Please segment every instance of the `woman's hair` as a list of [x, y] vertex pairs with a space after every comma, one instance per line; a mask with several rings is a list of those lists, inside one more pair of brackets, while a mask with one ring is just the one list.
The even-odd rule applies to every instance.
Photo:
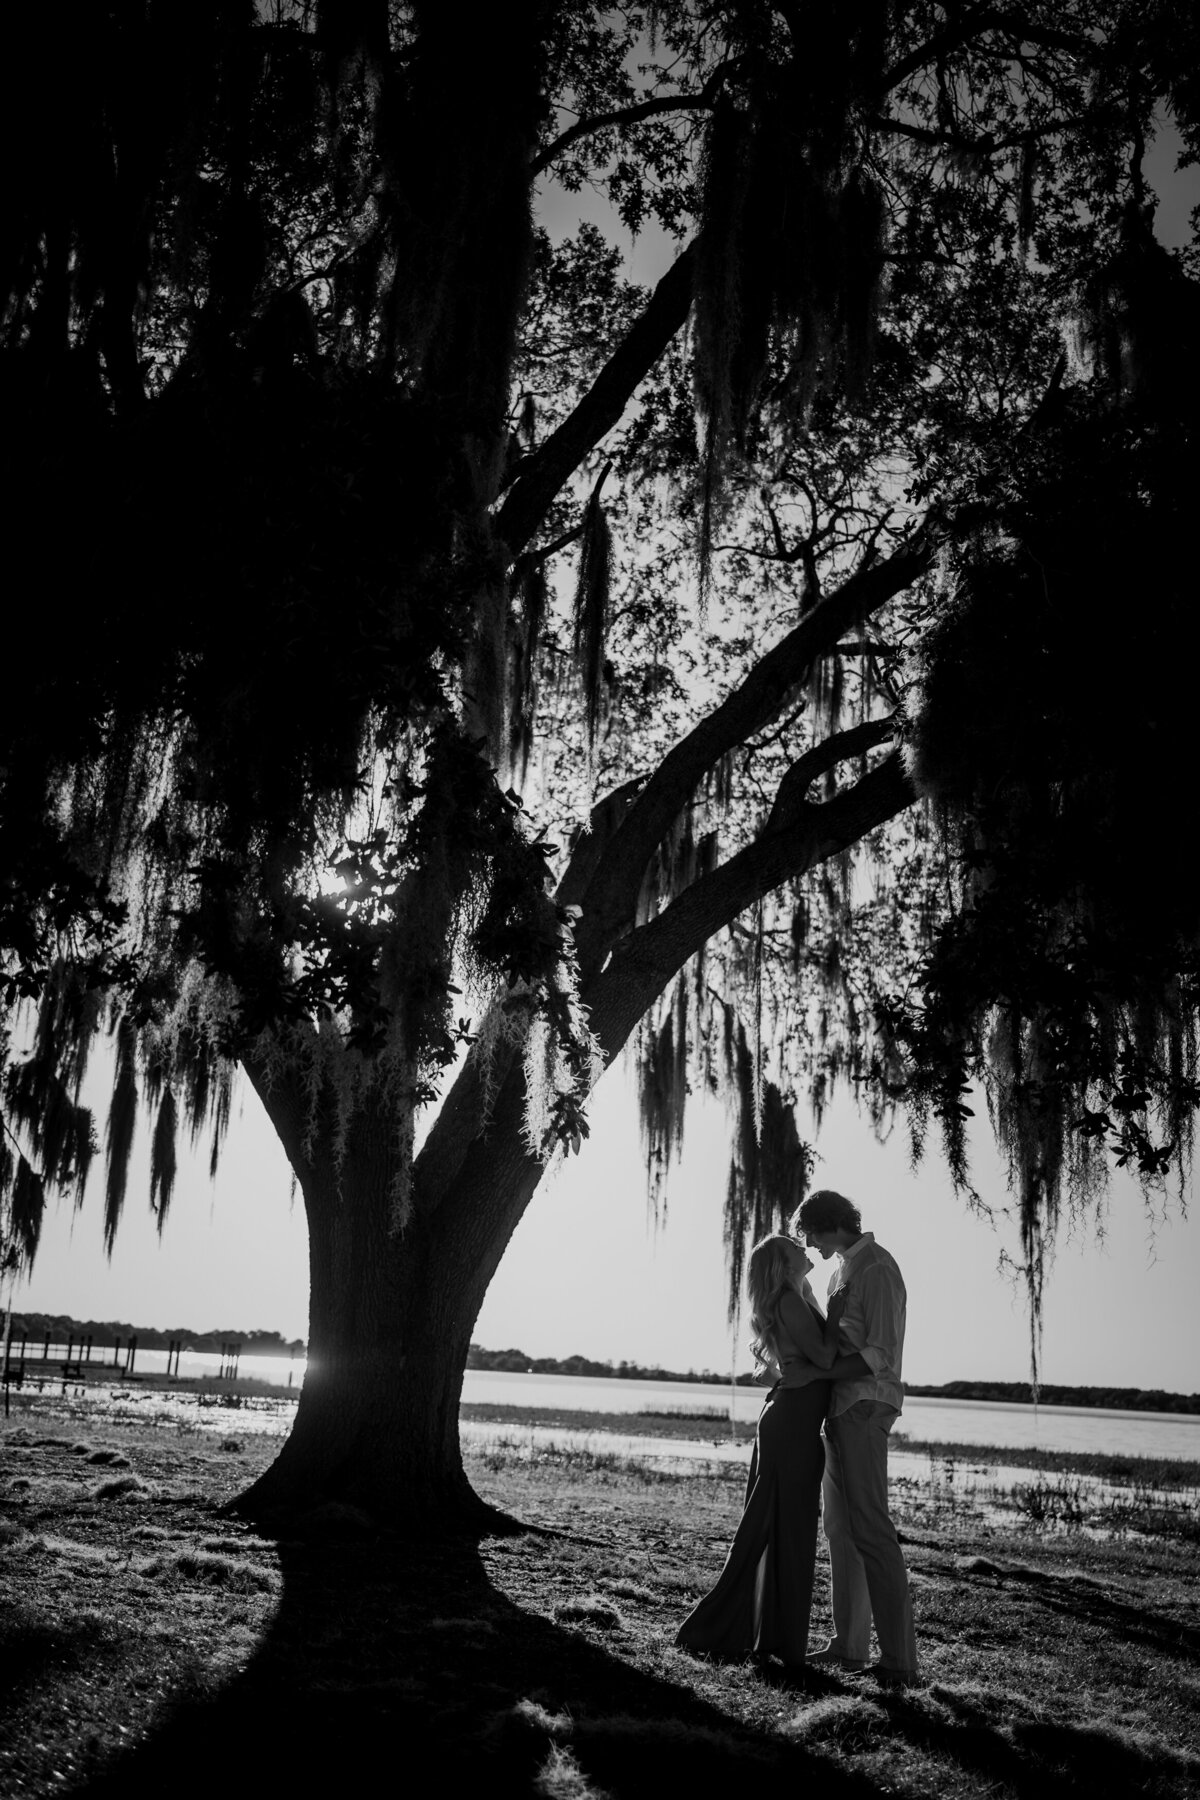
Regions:
[[751, 1312], [751, 1323], [754, 1334], [750, 1347], [757, 1361], [764, 1363], [775, 1354], [771, 1336], [778, 1328], [778, 1308], [784, 1293], [792, 1288], [789, 1250], [795, 1248], [795, 1241], [784, 1235], [772, 1233], [753, 1246], [748, 1261], [747, 1286]]
[[804, 1201], [795, 1216], [793, 1226], [803, 1231], [830, 1232], [845, 1230], [858, 1236], [862, 1233], [861, 1217], [858, 1209], [851, 1200], [834, 1190], [824, 1189], [810, 1194]]

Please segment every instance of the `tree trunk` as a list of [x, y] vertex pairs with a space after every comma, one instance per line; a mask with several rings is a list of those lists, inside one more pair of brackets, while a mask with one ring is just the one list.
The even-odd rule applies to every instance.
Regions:
[[388, 1159], [379, 1140], [384, 1134], [360, 1117], [353, 1122], [354, 1142], [339, 1173], [327, 1154], [302, 1183], [309, 1232], [310, 1276], [309, 1362], [292, 1431], [279, 1457], [246, 1498], [255, 1510], [339, 1501], [378, 1513], [436, 1512], [459, 1507], [469, 1495], [458, 1454], [458, 1398], [473, 1318], [466, 1315], [456, 1283], [439, 1272], [426, 1233], [415, 1219], [403, 1234], [392, 1229]]
[[503, 1089], [487, 1132], [476, 1140], [451, 1190], [433, 1208], [416, 1203], [402, 1228], [394, 1223], [393, 1191], [399, 1155], [394, 1103], [375, 1095], [351, 1119], [343, 1162], [335, 1164], [332, 1102], [326, 1107], [311, 1158], [303, 1150], [298, 1095], [249, 1071], [296, 1170], [305, 1202], [310, 1244], [310, 1319], [308, 1367], [292, 1430], [276, 1461], [236, 1504], [252, 1515], [304, 1511], [332, 1502], [358, 1508], [384, 1523], [476, 1527], [490, 1512], [473, 1492], [463, 1470], [459, 1441], [459, 1402], [472, 1331], [492, 1276], [544, 1168], [526, 1149], [521, 1129], [524, 1081], [518, 1066]]

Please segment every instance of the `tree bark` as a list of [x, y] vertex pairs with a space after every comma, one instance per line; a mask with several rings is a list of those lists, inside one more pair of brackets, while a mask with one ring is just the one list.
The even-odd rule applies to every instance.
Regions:
[[279, 1080], [268, 1086], [260, 1070], [250, 1069], [252, 1079], [294, 1165], [303, 1194], [309, 1234], [310, 1302], [308, 1365], [293, 1427], [276, 1461], [236, 1504], [253, 1516], [302, 1512], [332, 1504], [357, 1509], [388, 1525], [432, 1523], [479, 1525], [487, 1511], [466, 1481], [459, 1448], [458, 1409], [471, 1334], [488, 1282], [514, 1225], [501, 1198], [513, 1188], [505, 1157], [497, 1156], [493, 1196], [476, 1217], [453, 1205], [430, 1215], [416, 1208], [400, 1227], [393, 1198], [400, 1165], [394, 1100], [376, 1090], [351, 1118], [341, 1164], [334, 1153], [333, 1098], [326, 1095], [312, 1156], [305, 1155], [298, 1136], [296, 1096]]

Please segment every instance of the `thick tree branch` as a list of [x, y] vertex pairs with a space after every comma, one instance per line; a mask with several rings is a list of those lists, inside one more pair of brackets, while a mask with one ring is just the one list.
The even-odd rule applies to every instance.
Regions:
[[933, 149], [952, 149], [989, 157], [994, 157], [1008, 150], [1018, 148], [1030, 140], [1055, 136], [1067, 130], [1069, 121], [1056, 119], [1034, 129], [996, 139], [986, 134], [973, 140], [946, 130], [933, 130], [890, 116], [880, 115], [870, 122], [876, 130], [904, 137]]
[[686, 321], [691, 306], [695, 257], [695, 244], [689, 245], [659, 282], [644, 311], [575, 408], [529, 460], [496, 515], [495, 529], [513, 558], [522, 552], [564, 484], [596, 445], [619, 420], [632, 395]]
[[[631, 924], [647, 861], [704, 773], [723, 753], [769, 723], [787, 693], [816, 657], [835, 646], [845, 629], [881, 606], [929, 567], [943, 532], [929, 522], [892, 556], [851, 577], [752, 669], [738, 689], [670, 753], [648, 781], [637, 777], [601, 801], [593, 811], [590, 830], [577, 841], [554, 900], [583, 907], [576, 938], [585, 997], [612, 947]], [[772, 886], [810, 866], [821, 857], [805, 848], [829, 840], [828, 856], [855, 838], [838, 839], [860, 808], [878, 806], [885, 787], [871, 775], [823, 806], [804, 807], [802, 791], [825, 770], [886, 740], [893, 728], [887, 720], [869, 722], [814, 746], [785, 776], [775, 800], [775, 825], [754, 845], [695, 886], [704, 889], [703, 913], [714, 918], [713, 931], [727, 921], [720, 908], [731, 904], [730, 918]], [[474, 1050], [451, 1086], [414, 1165], [414, 1196], [418, 1212], [427, 1215], [450, 1193], [470, 1151], [483, 1114], [484, 1073]], [[490, 1075], [499, 1109], [510, 1083], [523, 1080], [517, 1046], [500, 1042], [493, 1050]], [[685, 913], [676, 912], [693, 888], [659, 916], [683, 922], [700, 904], [692, 899]], [[893, 814], [869, 815], [857, 835]], [[738, 899], [751, 878], [768, 884]], [[906, 804], [911, 793], [906, 784], [891, 812]], [[622, 960], [629, 952], [629, 939], [619, 947]]]
[[[854, 843], [912, 803], [914, 792], [898, 752], [826, 804], [792, 808], [786, 825], [766, 828], [752, 844], [691, 886], [651, 922], [625, 937], [603, 971], [582, 987], [581, 1000], [590, 1009], [591, 1027], [608, 1063], [619, 1052], [645, 1012], [687, 960], [713, 935], [766, 893]], [[517, 1048], [497, 1046], [495, 1107], [488, 1124], [481, 1103], [481, 1072], [474, 1052], [458, 1076], [416, 1161], [413, 1186], [418, 1214], [428, 1219], [452, 1193], [458, 1195], [465, 1170], [487, 1160], [489, 1143], [519, 1136], [524, 1090], [523, 1063]], [[837, 735], [794, 765], [798, 780], [804, 771], [810, 781], [827, 767], [867, 748], [866, 737], [883, 731], [886, 721]], [[527, 1185], [530, 1193], [541, 1173], [541, 1159], [527, 1153]]]
[[973, 8], [969, 7], [956, 19], [899, 60], [886, 71], [882, 83], [884, 91], [890, 91], [931, 62], [939, 61], [967, 43], [980, 32], [1003, 22], [1003, 12], [994, 5], [986, 3]]
[[946, 130], [935, 130], [891, 116], [879, 115], [870, 120], [872, 128], [880, 132], [901, 136], [930, 148], [941, 149], [945, 148], [988, 155], [996, 147], [991, 139], [985, 136], [977, 139], [970, 139]]
[[[415, 1161], [414, 1190], [416, 1208], [423, 1214], [435, 1210], [455, 1181], [487, 1111], [485, 1087], [497, 1096], [512, 1074], [514, 1062], [520, 1075], [520, 1045], [512, 1038], [502, 1038], [490, 1046], [488, 1068], [484, 1070], [478, 1051], [473, 1049], [453, 1081]], [[552, 903], [547, 899], [547, 907], [577, 904], [597, 863], [644, 778], [639, 776], [617, 788], [594, 806], [587, 830], [580, 832]], [[501, 1006], [504, 1000], [498, 996], [492, 1005]]]
[[961, 15], [895, 63], [885, 73], [882, 86], [889, 92], [931, 62], [940, 62], [987, 30], [1003, 31], [1018, 42], [1025, 41], [1076, 56], [1086, 55], [1091, 47], [1084, 36], [1034, 24], [1020, 7], [1010, 9], [992, 4], [985, 0], [984, 4], [964, 10]]
[[646, 777], [642, 775], [633, 778], [610, 792], [593, 807], [587, 829], [580, 831], [573, 844], [570, 861], [556, 892], [556, 901], [560, 906], [580, 905], [592, 876], [628, 809], [645, 783]]
[[[872, 613], [929, 568], [946, 528], [928, 521], [900, 550], [854, 575], [824, 599], [749, 672], [740, 686], [669, 753], [648, 781], [630, 781], [594, 808], [591, 830], [580, 837], [556, 895], [557, 903], [582, 906], [576, 942], [585, 997], [609, 953], [631, 924], [647, 862], [706, 771], [728, 751], [765, 726], [815, 658], [835, 647], [845, 630]], [[449, 1192], [467, 1157], [481, 1111], [483, 1075], [474, 1051], [451, 1087], [415, 1164], [415, 1192], [418, 1211], [433, 1211]], [[730, 918], [764, 891], [821, 859], [803, 847], [821, 842], [816, 826], [772, 831], [701, 883], [715, 930], [725, 923], [722, 894], [734, 896]], [[890, 736], [890, 721], [873, 721], [816, 745], [784, 779], [789, 805], [822, 772]], [[874, 770], [851, 790], [822, 806], [804, 810], [819, 816], [830, 854], [845, 846], [837, 837], [861, 807], [878, 805], [885, 788]], [[498, 1108], [509, 1082], [522, 1079], [516, 1050], [501, 1045], [493, 1052]], [[906, 782], [891, 812], [868, 816], [857, 836], [901, 808], [911, 795]], [[751, 875], [767, 882], [747, 899], [736, 898]], [[659, 918], [685, 919], [676, 909], [693, 892], [691, 888]], [[891, 757], [883, 767], [899, 770], [898, 760]], [[622, 959], [629, 953], [629, 940], [619, 948]]]
[[553, 541], [526, 552], [513, 564], [511, 572], [511, 581], [514, 588], [518, 585], [519, 579], [528, 574], [531, 570], [581, 537], [583, 532], [583, 524], [581, 523], [561, 534]]
[[787, 827], [814, 809], [805, 796], [815, 780], [843, 762], [859, 756], [891, 738], [895, 730], [894, 719], [888, 717], [864, 722], [858, 726], [833, 735], [810, 748], [786, 771], [779, 784], [766, 827], [766, 833]]
[[928, 521], [892, 555], [856, 573], [822, 599], [784, 639], [756, 663], [738, 687], [669, 752], [632, 805], [587, 890], [578, 941], [580, 964], [585, 976], [595, 972], [613, 944], [632, 923], [638, 892], [650, 857], [709, 769], [724, 755], [769, 723], [789, 692], [820, 656], [834, 648], [845, 631], [861, 622], [930, 567], [941, 533]]
[[608, 128], [636, 124], [645, 119], [674, 112], [706, 110], [713, 106], [728, 65], [723, 65], [711, 76], [700, 94], [658, 97], [620, 109], [583, 118], [568, 128], [533, 159], [530, 172], [533, 178], [544, 172], [556, 159], [584, 137]]
[[852, 786], [822, 805], [807, 805], [794, 809], [789, 822], [774, 830], [769, 827], [752, 843], [711, 874], [695, 882], [653, 920], [628, 935], [615, 950], [606, 967], [585, 986], [580, 997], [590, 1009], [592, 1027], [608, 1062], [623, 1046], [643, 1015], [683, 965], [718, 931], [769, 892], [847, 848], [912, 804], [916, 794], [899, 751], [895, 752]]
[[281, 1141], [296, 1174], [302, 1181], [311, 1175], [313, 1166], [306, 1139], [306, 1128], [310, 1123], [311, 1098], [305, 1092], [304, 1085], [287, 1066], [286, 1059], [280, 1058], [270, 1065], [260, 1056], [250, 1050], [241, 1056], [241, 1065]]

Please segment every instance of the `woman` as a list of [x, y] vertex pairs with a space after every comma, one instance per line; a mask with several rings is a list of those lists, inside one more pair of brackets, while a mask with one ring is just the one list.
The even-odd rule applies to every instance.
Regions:
[[783, 1235], [762, 1239], [750, 1253], [748, 1276], [754, 1355], [777, 1376], [760, 1415], [742, 1517], [720, 1578], [682, 1624], [675, 1641], [682, 1648], [726, 1658], [773, 1654], [795, 1669], [803, 1666], [807, 1650], [824, 1456], [821, 1427], [830, 1401], [831, 1382], [820, 1375], [834, 1364], [835, 1346], [825, 1344], [822, 1318], [806, 1277], [813, 1266], [802, 1245]]

